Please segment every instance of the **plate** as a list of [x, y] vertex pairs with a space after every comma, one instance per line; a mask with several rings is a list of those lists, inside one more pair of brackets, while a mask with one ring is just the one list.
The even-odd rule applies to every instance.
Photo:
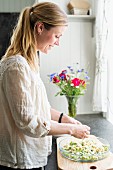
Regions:
[[90, 138], [80, 139], [76, 138], [71, 136], [72, 137], [66, 137], [62, 139], [59, 143], [59, 149], [63, 157], [64, 157], [71, 160], [81, 162], [92, 162], [100, 160], [105, 158], [109, 155], [110, 149], [110, 145], [106, 139], [105, 141], [105, 139], [93, 136], [88, 137]]

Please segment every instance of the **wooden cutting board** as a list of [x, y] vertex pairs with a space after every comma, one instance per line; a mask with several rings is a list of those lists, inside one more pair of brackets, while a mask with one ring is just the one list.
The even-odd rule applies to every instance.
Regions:
[[59, 150], [59, 144], [60, 140], [64, 138], [65, 137], [60, 137], [58, 138], [57, 139], [57, 156], [58, 170], [91, 170], [91, 167], [93, 167], [93, 170], [113, 170], [113, 155], [110, 151], [110, 155], [106, 158], [105, 159], [90, 163], [85, 163], [77, 162], [70, 160], [67, 159], [62, 156]]

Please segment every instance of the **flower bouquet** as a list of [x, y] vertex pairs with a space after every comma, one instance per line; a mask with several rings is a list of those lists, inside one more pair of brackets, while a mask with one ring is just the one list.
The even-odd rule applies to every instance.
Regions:
[[77, 62], [77, 67], [73, 68], [71, 67], [73, 66], [67, 66], [67, 69], [63, 70], [59, 73], [54, 73], [49, 75], [50, 81], [59, 87], [59, 91], [57, 92], [56, 96], [59, 95], [65, 95], [67, 99], [68, 103], [68, 115], [75, 118], [77, 110], [77, 106], [78, 98], [82, 95], [84, 95], [87, 89], [87, 84], [89, 84], [89, 79], [88, 72], [84, 69], [78, 69], [78, 64]]

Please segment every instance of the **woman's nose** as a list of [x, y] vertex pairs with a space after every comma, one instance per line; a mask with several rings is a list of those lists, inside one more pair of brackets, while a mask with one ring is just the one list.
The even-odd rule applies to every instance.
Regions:
[[59, 41], [57, 40], [54, 44], [58, 46], [59, 46]]

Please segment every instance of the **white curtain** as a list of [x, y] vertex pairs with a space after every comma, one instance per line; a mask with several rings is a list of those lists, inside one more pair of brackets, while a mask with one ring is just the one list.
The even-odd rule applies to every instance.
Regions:
[[112, 22], [113, 16], [113, 0], [109, 0], [109, 4], [108, 17], [108, 30], [109, 28], [108, 37], [107, 49], [108, 59], [108, 75], [107, 79], [108, 87], [108, 94], [107, 98], [108, 100], [108, 107], [107, 114], [106, 116], [108, 120], [112, 123], [113, 123], [113, 20]]
[[93, 102], [93, 111], [102, 112], [107, 112], [107, 61], [108, 57], [107, 52], [108, 45], [107, 47], [108, 41], [108, 18], [107, 13], [109, 9], [109, 0], [98, 0], [97, 3], [97, 13], [96, 20], [95, 31], [96, 37], [95, 35], [96, 41], [96, 60], [95, 77], [94, 85]]

